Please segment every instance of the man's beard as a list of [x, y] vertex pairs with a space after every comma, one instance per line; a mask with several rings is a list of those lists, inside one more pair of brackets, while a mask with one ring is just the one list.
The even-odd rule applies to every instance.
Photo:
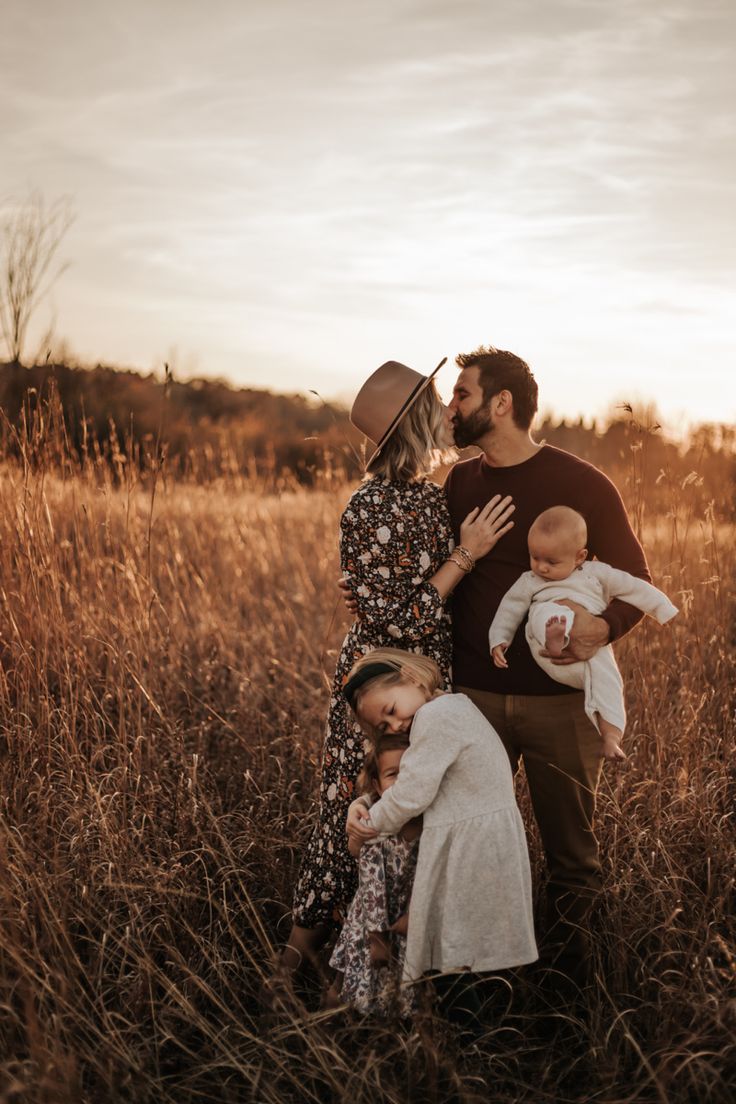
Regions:
[[480, 408], [463, 419], [457, 412], [453, 420], [455, 444], [460, 449], [476, 443], [482, 437], [492, 431], [492, 422], [489, 412], [483, 408]]

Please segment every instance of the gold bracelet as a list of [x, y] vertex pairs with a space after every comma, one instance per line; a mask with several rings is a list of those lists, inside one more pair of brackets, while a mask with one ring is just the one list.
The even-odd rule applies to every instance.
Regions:
[[448, 558], [448, 562], [451, 562], [456, 565], [459, 569], [465, 573], [468, 573], [473, 569], [468, 566], [462, 557], [455, 559], [455, 552], [458, 550], [454, 550]]
[[454, 552], [458, 553], [465, 562], [469, 571], [475, 567], [475, 559], [466, 547], [462, 546], [455, 547]]

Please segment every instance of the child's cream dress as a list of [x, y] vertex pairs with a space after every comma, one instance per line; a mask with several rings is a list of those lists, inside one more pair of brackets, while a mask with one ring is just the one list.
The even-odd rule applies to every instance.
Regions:
[[419, 709], [412, 723], [409, 749], [403, 754], [399, 778], [370, 809], [371, 825], [380, 832], [395, 833], [412, 817], [423, 814], [424, 818], [409, 916], [404, 981], [414, 981], [428, 971], [491, 971], [530, 963], [538, 958], [533, 926], [531, 880], [525, 832], [515, 798], [510, 762], [498, 735], [468, 697], [459, 693], [438, 696]]

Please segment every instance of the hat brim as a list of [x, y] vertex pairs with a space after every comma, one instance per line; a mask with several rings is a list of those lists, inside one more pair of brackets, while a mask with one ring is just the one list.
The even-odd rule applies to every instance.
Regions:
[[421, 381], [409, 396], [396, 416], [378, 443], [374, 451], [365, 463], [366, 470], [380, 453], [389, 439], [400, 423], [443, 365], [447, 362], [447, 357], [444, 357], [430, 374]]

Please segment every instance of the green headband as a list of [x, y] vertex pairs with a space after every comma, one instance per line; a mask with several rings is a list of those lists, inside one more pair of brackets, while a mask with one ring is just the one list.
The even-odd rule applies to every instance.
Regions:
[[398, 665], [377, 661], [366, 665], [348, 679], [343, 688], [343, 693], [352, 709], [356, 691], [367, 682], [380, 675], [390, 673], [400, 673], [401, 669]]

